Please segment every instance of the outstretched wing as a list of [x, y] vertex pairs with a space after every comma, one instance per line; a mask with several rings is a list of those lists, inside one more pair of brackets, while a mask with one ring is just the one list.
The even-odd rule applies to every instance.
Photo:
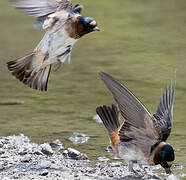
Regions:
[[60, 9], [64, 8], [65, 9], [70, 8], [72, 7], [72, 3], [71, 0], [12, 0], [14, 6], [24, 12], [31, 16], [40, 17], [53, 13], [60, 7]]
[[124, 123], [120, 129], [119, 133], [120, 139], [121, 141], [126, 142], [131, 141], [131, 143], [134, 143], [137, 147], [141, 149], [144, 154], [149, 154], [151, 149], [151, 146], [160, 140], [161, 137], [160, 130], [155, 118], [151, 115], [138, 99], [124, 86], [122, 85], [113, 78], [107, 74], [105, 73], [100, 73], [100, 76], [106, 85], [113, 95], [114, 98], [118, 104], [122, 115], [125, 119]]
[[[68, 14], [72, 9], [72, 4], [71, 0], [12, 0], [14, 6], [27, 14], [31, 16], [33, 16], [37, 17], [37, 20], [35, 24], [35, 27], [39, 29], [42, 29], [45, 21], [48, 17], [48, 15], [54, 13], [54, 12], [64, 10], [62, 16], [68, 17], [69, 16], [65, 14]], [[54, 24], [57, 18], [56, 17], [52, 19], [52, 24]], [[53, 18], [55, 16], [54, 14]]]
[[160, 102], [157, 109], [156, 113], [154, 115], [155, 119], [156, 118], [161, 129], [162, 135], [162, 141], [166, 141], [169, 136], [170, 135], [173, 122], [173, 106], [175, 90], [176, 80], [176, 73], [172, 81], [171, 82], [170, 86], [167, 86], [163, 93], [163, 94], [160, 99]]

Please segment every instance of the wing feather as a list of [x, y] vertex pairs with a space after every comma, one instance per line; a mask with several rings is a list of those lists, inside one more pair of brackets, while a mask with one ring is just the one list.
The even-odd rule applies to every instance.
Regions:
[[113, 78], [107, 74], [102, 72], [100, 76], [106, 85], [113, 95], [114, 98], [118, 104], [122, 115], [125, 119], [124, 123], [121, 127], [119, 132], [119, 136], [121, 141], [126, 142], [131, 141], [132, 144], [132, 142], [142, 150], [144, 154], [148, 153], [149, 154], [152, 145], [159, 141], [161, 137], [160, 130], [159, 126], [156, 120], [147, 110], [143, 105], [126, 87], [122, 85]]
[[32, 16], [39, 17], [47, 15], [52, 13], [56, 11], [57, 7], [59, 6], [57, 2], [50, 0], [12, 0], [14, 6], [27, 14]]
[[[37, 20], [34, 26], [36, 27], [34, 28], [42, 29], [44, 24], [46, 20], [51, 19], [50, 22], [53, 22], [46, 25], [45, 23], [45, 29], [49, 27], [51, 27], [51, 23], [53, 25], [57, 18], [58, 19], [59, 18], [58, 16], [60, 13], [60, 19], [63, 21], [66, 21], [67, 19], [68, 18], [64, 19], [64, 15], [65, 17], [69, 17], [65, 14], [71, 14], [75, 13], [76, 14], [80, 14], [83, 8], [84, 7], [80, 4], [76, 4], [73, 9], [72, 7], [72, 0], [12, 0], [13, 5], [18, 9], [31, 16], [33, 16], [37, 17]], [[55, 17], [53, 18], [49, 17], [50, 14], [54, 14]]]
[[171, 82], [170, 86], [167, 86], [163, 93], [163, 95], [161, 96], [159, 105], [158, 105], [156, 113], [154, 115], [155, 119], [156, 118], [161, 129], [162, 135], [162, 141], [166, 141], [169, 136], [170, 135], [173, 122], [173, 108], [174, 98], [176, 82], [176, 75], [175, 73], [173, 80]]

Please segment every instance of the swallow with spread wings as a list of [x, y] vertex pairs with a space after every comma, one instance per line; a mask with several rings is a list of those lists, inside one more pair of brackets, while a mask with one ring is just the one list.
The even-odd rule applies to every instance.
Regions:
[[[166, 141], [170, 134], [172, 126], [173, 120], [173, 105], [175, 89], [176, 79], [176, 75], [173, 79], [170, 86], [167, 86], [161, 98], [155, 114], [151, 115], [141, 102], [135, 97], [133, 93], [128, 90], [125, 86], [121, 84], [109, 75], [105, 73], [100, 73], [100, 76], [112, 94], [119, 107], [119, 110], [117, 108], [115, 105], [109, 106], [101, 106], [96, 109], [97, 114], [99, 115], [103, 122], [108, 132], [110, 138], [110, 142], [112, 147], [116, 154], [120, 156], [123, 159], [128, 162], [130, 171], [133, 171], [133, 164], [137, 163], [141, 166], [147, 164], [151, 165], [155, 165], [160, 164], [165, 170], [167, 174], [171, 172], [170, 168], [175, 158], [174, 151], [171, 145], [166, 142]], [[118, 118], [119, 111], [125, 119], [125, 121], [120, 127], [119, 116]]]
[[67, 58], [70, 63], [70, 61], [72, 48], [76, 41], [84, 35], [94, 31], [100, 31], [95, 20], [89, 17], [83, 16], [80, 14], [83, 8], [83, 5], [78, 4], [73, 7], [71, 0], [13, 0], [13, 5], [17, 8], [29, 15], [37, 17], [37, 21], [35, 25], [38, 28], [47, 29], [47, 31], [43, 38], [34, 50], [33, 52], [26, 56], [19, 59], [14, 60], [7, 63], [8, 69], [11, 71], [12, 75], [31, 88], [36, 89], [42, 91], [47, 91], [48, 80], [52, 64], [63, 64]]

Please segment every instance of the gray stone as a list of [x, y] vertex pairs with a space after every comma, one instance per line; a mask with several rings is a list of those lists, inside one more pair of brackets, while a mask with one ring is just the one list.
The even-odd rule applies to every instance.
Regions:
[[41, 150], [38, 149], [34, 151], [34, 154], [39, 156], [40, 155], [44, 155], [43, 151], [42, 153]]
[[46, 155], [51, 155], [55, 152], [51, 149], [53, 148], [47, 143], [42, 144], [40, 145], [41, 149], [41, 152]]
[[56, 139], [56, 140], [50, 143], [50, 145], [52, 148], [53, 149], [57, 151], [64, 149], [63, 144], [59, 139]]
[[30, 161], [31, 160], [31, 156], [30, 155], [26, 155], [22, 157], [21, 157], [20, 161], [26, 163]]
[[104, 157], [98, 157], [98, 161], [103, 162], [107, 162], [109, 159], [110, 158]]
[[1, 140], [0, 142], [0, 147], [1, 149], [4, 145], [4, 144]]
[[88, 141], [90, 137], [85, 134], [81, 133], [74, 132], [70, 138], [68, 139], [71, 141], [75, 144], [80, 144], [84, 143]]
[[2, 149], [0, 149], [0, 155], [4, 154], [6, 152]]
[[20, 148], [18, 152], [19, 155], [26, 155], [27, 154], [27, 150], [24, 148]]
[[118, 162], [114, 162], [110, 163], [110, 166], [113, 167], [120, 167], [122, 163], [123, 162], [116, 161]]
[[43, 176], [47, 176], [49, 173], [49, 171], [45, 169], [41, 171], [39, 175]]
[[182, 170], [184, 167], [182, 165], [176, 164], [174, 166], [175, 169]]
[[69, 148], [63, 152], [63, 154], [66, 158], [70, 159], [79, 160], [88, 160], [88, 158], [86, 154], [81, 153], [78, 151], [72, 148]]
[[52, 163], [51, 161], [47, 160], [41, 160], [40, 164], [39, 162], [39, 167], [42, 169], [46, 169], [51, 167]]

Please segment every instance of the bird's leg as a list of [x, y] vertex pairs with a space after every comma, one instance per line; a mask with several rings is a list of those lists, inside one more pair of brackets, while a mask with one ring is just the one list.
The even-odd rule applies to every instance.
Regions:
[[129, 171], [132, 172], [134, 172], [133, 165], [133, 161], [131, 161], [133, 160], [129, 161], [128, 168], [129, 166]]
[[134, 173], [135, 175], [139, 176], [139, 172], [133, 169], [133, 167], [134, 163], [138, 163], [136, 162], [138, 161], [133, 160], [129, 161], [129, 162], [128, 166], [129, 164], [128, 168], [129, 166], [129, 171]]

